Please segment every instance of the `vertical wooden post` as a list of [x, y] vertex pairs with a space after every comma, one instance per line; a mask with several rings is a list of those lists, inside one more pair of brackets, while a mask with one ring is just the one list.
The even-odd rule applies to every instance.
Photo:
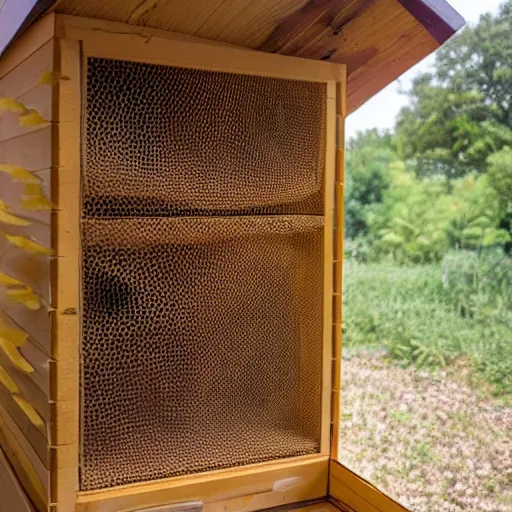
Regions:
[[332, 351], [333, 355], [332, 364], [332, 400], [331, 429], [332, 433], [331, 450], [331, 459], [338, 459], [339, 447], [340, 411], [341, 365], [342, 337], [342, 291], [343, 269], [344, 208], [344, 146], [345, 142], [344, 125], [346, 114], [346, 81], [341, 81], [336, 83], [336, 128], [337, 132], [336, 141], [335, 196], [334, 243], [333, 284], [333, 313], [332, 334], [333, 346]]
[[55, 96], [58, 125], [53, 135], [54, 159], [52, 183], [58, 211], [53, 220], [53, 241], [56, 257], [52, 281], [56, 307], [54, 313], [52, 347], [55, 360], [52, 371], [52, 398], [54, 402], [54, 420], [52, 432], [52, 504], [56, 512], [75, 511], [78, 488], [79, 440], [79, 277], [80, 270], [79, 255], [80, 184], [81, 62], [80, 42], [58, 38], [56, 57], [58, 83]]
[[331, 405], [332, 379], [332, 319], [333, 276], [332, 272], [333, 252], [333, 236], [335, 209], [335, 192], [334, 188], [336, 167], [336, 82], [327, 83], [326, 127], [325, 152], [324, 195], [324, 227], [323, 278], [323, 327], [322, 394], [321, 453], [327, 455], [331, 452], [331, 431], [332, 409]]

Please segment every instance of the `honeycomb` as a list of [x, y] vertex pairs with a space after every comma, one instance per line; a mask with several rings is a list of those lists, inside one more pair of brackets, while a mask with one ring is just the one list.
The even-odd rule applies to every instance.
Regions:
[[286, 216], [128, 218], [112, 219], [85, 218], [82, 222], [83, 275], [82, 364], [82, 429], [81, 490], [91, 490], [319, 452], [321, 407], [323, 216], [292, 215]]
[[323, 171], [325, 156], [326, 84], [174, 67], [89, 57], [87, 71], [86, 141], [83, 180], [83, 202], [85, 215], [107, 217], [220, 216], [294, 214], [323, 214]]

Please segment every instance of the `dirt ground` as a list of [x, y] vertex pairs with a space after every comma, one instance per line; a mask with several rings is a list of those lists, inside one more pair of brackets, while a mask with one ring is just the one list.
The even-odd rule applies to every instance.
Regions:
[[468, 385], [457, 382], [442, 372], [434, 375], [411, 368], [406, 369], [388, 364], [381, 356], [359, 355], [343, 361], [342, 372], [342, 414], [340, 459], [342, 463], [371, 482], [413, 512], [512, 512], [512, 407], [503, 405]]

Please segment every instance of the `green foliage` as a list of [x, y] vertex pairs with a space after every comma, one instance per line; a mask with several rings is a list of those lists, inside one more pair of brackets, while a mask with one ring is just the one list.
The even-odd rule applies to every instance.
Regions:
[[507, 144], [512, 144], [512, 131], [508, 126], [500, 124], [496, 119], [496, 108], [486, 103], [484, 94], [475, 90], [457, 91], [437, 84], [433, 75], [427, 74], [417, 77], [409, 94], [411, 104], [400, 112], [396, 127], [396, 141], [400, 157], [411, 162], [419, 176], [428, 176], [440, 174], [450, 177], [458, 177], [474, 170], [481, 172], [485, 169], [487, 157]]
[[485, 172], [487, 158], [507, 145], [512, 147], [512, 37], [512, 0], [502, 6], [498, 16], [484, 15], [477, 25], [467, 27], [438, 51], [433, 72], [418, 76], [408, 94], [411, 104], [402, 110], [399, 116], [396, 129], [398, 153], [401, 158], [411, 160], [420, 176], [440, 173], [450, 177], [457, 177], [473, 171]]
[[412, 364], [424, 368], [442, 368], [460, 359], [469, 359], [475, 370], [493, 386], [496, 395], [512, 395], [512, 260], [497, 251], [484, 251], [481, 256], [471, 252], [450, 253], [441, 264], [401, 266], [388, 262], [361, 264], [352, 260], [346, 263], [344, 290], [344, 348], [365, 347], [385, 347], [390, 358], [404, 365]]
[[447, 304], [461, 316], [472, 318], [482, 322], [503, 324], [512, 330], [512, 259], [508, 257], [501, 251], [492, 250], [483, 252], [480, 256], [473, 252], [466, 251], [452, 252], [445, 257], [442, 264], [443, 295]]
[[486, 101], [494, 107], [496, 120], [502, 124], [512, 127], [512, 40], [510, 36], [512, 29], [512, 2], [509, 0], [503, 4], [497, 16], [493, 16], [489, 14], [482, 16], [478, 24], [466, 27], [459, 35], [451, 40], [438, 52], [436, 69], [439, 80], [444, 85], [457, 91], [478, 91], [485, 95]]
[[502, 207], [507, 209], [512, 207], [512, 148], [507, 146], [500, 151], [492, 155], [488, 159], [488, 177], [491, 185], [499, 195]]
[[405, 171], [403, 163], [395, 163], [389, 169], [391, 182], [389, 189], [384, 192], [383, 202], [379, 208], [373, 209], [368, 215], [370, 230], [376, 240], [374, 246], [377, 256], [388, 254], [392, 255], [395, 260], [401, 263], [410, 262], [418, 263], [439, 260], [446, 251], [448, 246], [447, 232], [450, 223], [444, 214], [446, 209], [444, 203], [435, 201], [437, 197], [442, 197], [446, 190], [446, 185], [443, 180], [436, 179], [427, 181], [420, 181], [411, 173]]
[[449, 234], [451, 241], [451, 246], [464, 249], [481, 249], [504, 244], [510, 240], [510, 234], [505, 230], [499, 228], [501, 213], [500, 201], [499, 196], [495, 189], [490, 186], [488, 177], [486, 175], [478, 177], [471, 175], [452, 182], [452, 193], [447, 199], [450, 210], [447, 214], [451, 220]]
[[408, 94], [410, 104], [400, 112], [393, 134], [373, 130], [360, 134], [348, 144], [346, 187], [346, 236], [351, 239], [360, 258], [374, 261], [388, 254], [401, 263], [439, 261], [449, 248], [467, 248], [480, 251], [485, 248], [500, 245], [512, 252], [512, 40], [512, 0], [502, 6], [498, 16], [484, 15], [476, 26], [469, 26], [440, 50], [433, 71], [416, 77]]
[[512, 259], [505, 253], [512, 254], [512, 18], [512, 0], [507, 0], [497, 16], [485, 15], [477, 25], [468, 27], [439, 51], [432, 72], [418, 76], [408, 94], [410, 104], [400, 112], [393, 133], [383, 133], [373, 130], [361, 133], [348, 143], [345, 190], [346, 255], [349, 259], [344, 283], [344, 346], [385, 350], [392, 359], [406, 365], [412, 364], [424, 368], [437, 368], [469, 361], [473, 368], [492, 385], [496, 394], [512, 396]]
[[346, 236], [350, 238], [367, 233], [366, 215], [368, 210], [368, 205], [381, 202], [383, 192], [388, 186], [389, 181], [388, 172], [388, 166], [396, 157], [392, 149], [390, 135], [380, 133], [376, 130], [371, 130], [359, 133], [357, 137], [349, 141], [346, 162], [345, 219]]
[[[488, 159], [488, 170], [487, 174], [489, 183], [497, 193], [501, 210], [501, 220], [498, 226], [512, 234], [512, 148], [507, 146], [500, 151], [492, 155]], [[505, 245], [507, 252], [512, 254], [512, 242], [508, 241]]]
[[[385, 256], [391, 256], [397, 263], [423, 263], [440, 261], [450, 247], [479, 250], [490, 247], [503, 245], [511, 239], [509, 233], [498, 226], [501, 213], [498, 194], [494, 188], [490, 186], [487, 176], [476, 177], [471, 175], [450, 182], [440, 177], [419, 180], [414, 173], [406, 171], [402, 162], [396, 162], [388, 166], [389, 178], [389, 187], [382, 192], [382, 203], [367, 206], [365, 210], [367, 228], [363, 239], [368, 248], [364, 253], [365, 258], [375, 261]], [[364, 244], [360, 235], [356, 242], [360, 247]]]

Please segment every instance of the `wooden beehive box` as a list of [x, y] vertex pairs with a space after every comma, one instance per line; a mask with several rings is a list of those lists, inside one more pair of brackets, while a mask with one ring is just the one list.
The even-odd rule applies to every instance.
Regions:
[[[280, 507], [321, 512], [336, 510], [403, 512], [403, 508], [336, 462], [338, 443], [341, 330], [343, 153], [344, 117], [440, 45], [464, 24], [459, 15], [443, 0], [249, 1], [196, 0], [189, 3], [169, 1], [0, 0], [0, 512], [89, 512], [252, 511]], [[48, 9], [54, 12], [34, 23]]]
[[137, 27], [50, 14], [22, 36], [0, 62], [0, 136], [1, 260], [0, 443], [11, 509], [65, 512], [140, 510], [193, 502], [207, 510], [254, 510], [327, 497], [329, 456], [337, 444], [330, 427], [337, 414], [338, 363], [340, 349], [342, 148], [346, 74], [344, 65], [266, 54], [157, 31], [143, 33]]

